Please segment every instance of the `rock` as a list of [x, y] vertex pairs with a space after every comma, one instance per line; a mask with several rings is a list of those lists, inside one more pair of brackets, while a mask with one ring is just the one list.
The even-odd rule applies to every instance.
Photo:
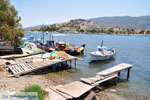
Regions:
[[110, 92], [117, 92], [117, 90], [115, 89], [111, 89]]
[[45, 84], [45, 86], [48, 86], [48, 84]]
[[15, 91], [13, 91], [9, 93], [9, 95], [13, 95], [17, 92]]

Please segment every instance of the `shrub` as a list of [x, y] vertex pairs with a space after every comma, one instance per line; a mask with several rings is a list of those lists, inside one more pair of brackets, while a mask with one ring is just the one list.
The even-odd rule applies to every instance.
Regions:
[[21, 92], [37, 92], [38, 94], [38, 100], [44, 100], [44, 98], [48, 93], [39, 86], [37, 85], [33, 85], [28, 87], [27, 87]]

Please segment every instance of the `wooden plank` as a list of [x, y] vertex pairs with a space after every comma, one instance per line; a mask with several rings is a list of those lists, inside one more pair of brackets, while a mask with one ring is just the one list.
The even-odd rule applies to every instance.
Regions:
[[31, 67], [26, 63], [23, 64], [30, 70], [32, 70], [32, 67]]
[[67, 99], [54, 91], [49, 88], [45, 90], [49, 92], [49, 100], [67, 100]]
[[45, 66], [50, 66], [51, 64], [47, 62], [44, 62]]
[[12, 74], [16, 74], [16, 72], [13, 68], [13, 66], [9, 66], [9, 69], [14, 73]]
[[31, 63], [38, 68], [42, 66], [37, 63]]
[[35, 69], [30, 63], [26, 63], [26, 65], [30, 67], [31, 69]]
[[[33, 69], [30, 69], [27, 67], [27, 65], [25, 66], [25, 64], [21, 63], [22, 66], [23, 66], [24, 69], [26, 70], [17, 74], [17, 75], [21, 75], [24, 74], [34, 71]], [[15, 75], [16, 75], [16, 74]]]
[[116, 72], [118, 72], [125, 69], [130, 68], [133, 66], [130, 64], [123, 63], [118, 65], [117, 65], [113, 67], [106, 70], [102, 71], [96, 74], [102, 76], [106, 76], [112, 74]]
[[20, 64], [17, 65], [21, 68], [20, 69], [22, 72], [25, 71]]
[[92, 86], [88, 85], [78, 81], [77, 81], [70, 83], [60, 87], [56, 88], [58, 90], [71, 96], [75, 98], [78, 98], [79, 97], [91, 89], [92, 89]]
[[18, 73], [22, 72], [19, 66], [19, 64], [15, 65], [15, 66], [18, 71]]
[[90, 80], [87, 78], [80, 78], [80, 82], [81, 81], [90, 85], [94, 83], [95, 81]]
[[118, 77], [118, 75], [116, 74], [113, 75], [108, 77], [104, 79], [94, 83], [93, 85], [92, 83], [92, 86], [96, 86], [100, 84], [101, 83], [105, 82], [114, 78]]
[[34, 67], [35, 69], [39, 68], [32, 63], [29, 64], [33, 66], [31, 67]]
[[24, 63], [20, 63], [20, 65], [25, 69], [23, 70], [28, 71], [30, 69], [26, 67]]
[[89, 94], [84, 100], [92, 100], [96, 95], [92, 90]]
[[16, 66], [12, 66], [12, 68], [17, 74], [18, 72], [15, 67]]
[[92, 84], [96, 82], [97, 81], [104, 79], [106, 77], [97, 76], [96, 77], [86, 78], [80, 78], [80, 82], [81, 81], [91, 85]]
[[13, 67], [17, 74], [18, 72], [19, 74], [19, 70], [17, 69], [17, 65], [14, 65]]
[[49, 88], [57, 93], [62, 96], [66, 98], [67, 99], [72, 99], [73, 97], [64, 93], [61, 92], [56, 89], [56, 88], [60, 86], [56, 86], [55, 88], [53, 87], [49, 87]]
[[40, 62], [38, 62], [36, 63], [42, 67], [42, 66], [46, 66]]

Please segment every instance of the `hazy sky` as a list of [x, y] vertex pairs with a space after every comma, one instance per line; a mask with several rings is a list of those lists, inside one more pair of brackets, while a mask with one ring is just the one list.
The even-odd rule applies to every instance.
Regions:
[[26, 27], [45, 24], [51, 24], [68, 21], [71, 19], [76, 19], [81, 18], [85, 19], [90, 18], [100, 17], [107, 16], [137, 16], [150, 15], [150, 0], [10, 0], [11, 4], [14, 5], [19, 14], [22, 18], [21, 22], [24, 28], [25, 27]]

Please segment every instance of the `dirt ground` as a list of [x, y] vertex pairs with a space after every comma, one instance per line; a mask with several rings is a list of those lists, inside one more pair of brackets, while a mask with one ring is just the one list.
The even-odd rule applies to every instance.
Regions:
[[[13, 77], [9, 77], [10, 75], [11, 74], [7, 71], [1, 68], [0, 71], [0, 94], [4, 92], [8, 92], [9, 90], [10, 94], [12, 92], [18, 92], [22, 90], [26, 87], [32, 85], [38, 85], [42, 87], [44, 89], [45, 89], [49, 86], [55, 86], [63, 83], [63, 80], [58, 76], [53, 73], [51, 73], [47, 72], [42, 74], [37, 74], [41, 72], [40, 71], [38, 72], [32, 73], [29, 75], [25, 75], [18, 78]], [[97, 94], [97, 99], [100, 100], [126, 100], [124, 99], [123, 98], [118, 96], [117, 94], [116, 96], [115, 90], [111, 90], [108, 89], [104, 90], [103, 90], [95, 94]], [[48, 74], [48, 75], [45, 74], [49, 73]]]
[[4, 91], [15, 91], [17, 92], [24, 89], [26, 87], [32, 85], [38, 85], [45, 89], [46, 88], [49, 86], [55, 86], [61, 84], [61, 80], [58, 78], [57, 77], [57, 76], [52, 73], [51, 74], [50, 76], [49, 74], [49, 79], [48, 81], [46, 77], [45, 79], [45, 75], [25, 75], [18, 78], [13, 77], [9, 77], [10, 73], [4, 70], [2, 71], [0, 71], [0, 93]]

